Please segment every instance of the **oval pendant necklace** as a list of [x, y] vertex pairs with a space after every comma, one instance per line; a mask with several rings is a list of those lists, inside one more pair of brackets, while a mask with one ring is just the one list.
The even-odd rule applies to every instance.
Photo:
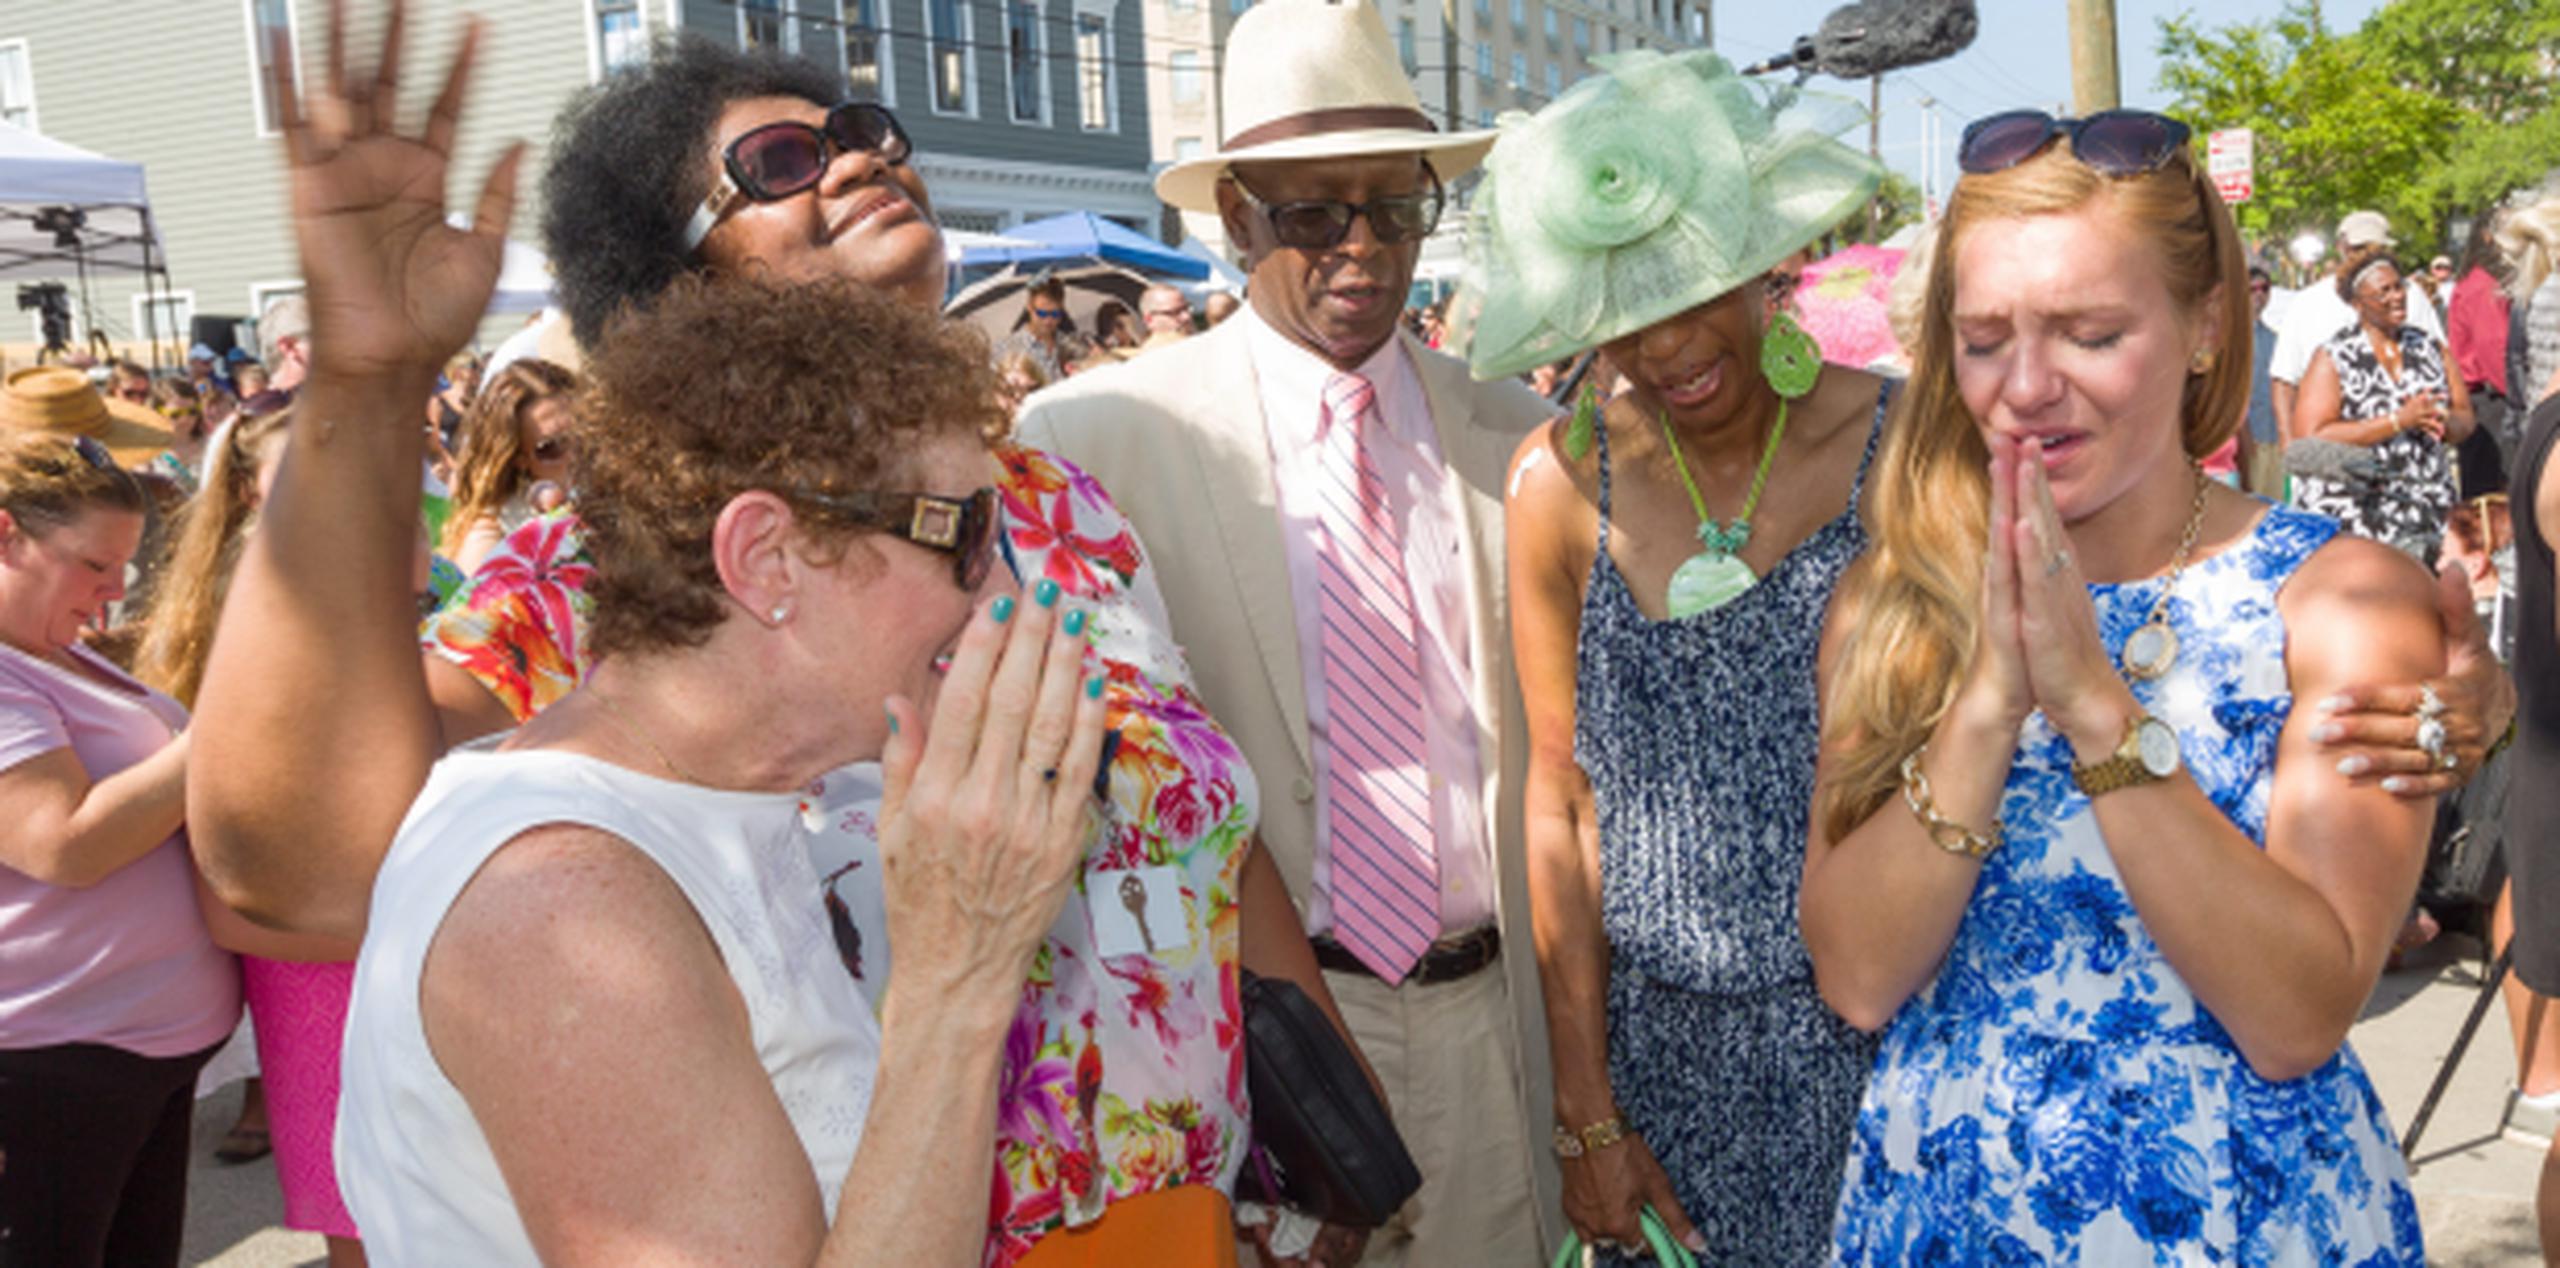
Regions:
[[1699, 522], [1697, 532], [1703, 548], [1675, 570], [1666, 590], [1666, 610], [1672, 618], [1681, 618], [1722, 607], [1757, 584], [1758, 577], [1738, 555], [1750, 540], [1754, 515], [1787, 422], [1789, 405], [1783, 397], [1741, 513], [1727, 524], [1713, 518], [1689, 470], [1665, 410], [1659, 418], [1665, 439]]
[[2143, 623], [2126, 640], [2120, 657], [2124, 673], [2137, 680], [2151, 680], [2162, 676], [2174, 665], [2179, 649], [2179, 641], [2168, 619], [2168, 604], [2200, 533], [2210, 481], [2200, 467], [2191, 465], [2196, 483], [2193, 505], [2176, 555], [2162, 590]]

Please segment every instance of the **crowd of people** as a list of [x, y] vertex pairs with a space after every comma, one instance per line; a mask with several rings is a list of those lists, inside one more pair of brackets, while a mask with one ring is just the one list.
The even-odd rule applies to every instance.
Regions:
[[[307, 294], [263, 314], [257, 360], [200, 347], [164, 380], [123, 364], [23, 368], [0, 390], [0, 810], [21, 825], [0, 850], [0, 1262], [176, 1263], [197, 1074], [249, 1013], [273, 1148], [289, 1226], [327, 1235], [331, 1263], [1517, 1264], [1580, 1240], [1611, 1264], [1682, 1252], [1709, 1263], [2425, 1262], [2407, 1171], [2346, 1032], [2426, 906], [2432, 840], [2504, 812], [2510, 880], [2472, 886], [2512, 964], [2523, 1096], [2560, 1105], [2560, 1038], [2560, 878], [2541, 866], [2560, 815], [2560, 473], [2560, 199], [2485, 218], [2468, 252], [2405, 277], [2381, 216], [2348, 215], [2328, 281], [2277, 299], [2175, 119], [2007, 112], [1965, 130], [1953, 193], [1895, 297], [1907, 376], [1826, 363], [1789, 308], [1805, 252], [1875, 194], [1855, 107], [1748, 82], [1712, 53], [1635, 53], [1498, 131], [1433, 129], [1374, 6], [1270, 0], [1238, 19], [1220, 147], [1160, 173], [1166, 203], [1222, 222], [1250, 284], [1219, 313], [1168, 284], [1074, 320], [1060, 279], [1033, 278], [1002, 338], [945, 317], [943, 240], [903, 126], [808, 62], [675, 39], [573, 103], [537, 176], [502, 156], [466, 220], [443, 213], [476, 25], [422, 122], [401, 119], [397, 20], [370, 65], [332, 36], [307, 84], [274, 80]], [[1383, 1222], [1292, 1206], [1274, 1170], [1251, 1000], [1294, 987], [1385, 1108], [1421, 1182]], [[539, 179], [563, 330], [532, 358], [470, 355], [522, 179]], [[1467, 179], [1470, 255], [1457, 296], [1408, 319], [1415, 264]], [[2544, 1172], [2544, 1246], [2560, 1255], [2559, 1162]]]

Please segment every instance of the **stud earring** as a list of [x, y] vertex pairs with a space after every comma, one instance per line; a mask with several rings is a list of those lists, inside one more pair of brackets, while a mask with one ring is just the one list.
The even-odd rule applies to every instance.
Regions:
[[2191, 359], [2191, 374], [2202, 375], [2210, 373], [2216, 364], [2216, 353], [2211, 347], [2198, 349]]
[[790, 609], [788, 603], [778, 603], [772, 607], [769, 613], [769, 618], [771, 623], [778, 626], [786, 622], [790, 615]]

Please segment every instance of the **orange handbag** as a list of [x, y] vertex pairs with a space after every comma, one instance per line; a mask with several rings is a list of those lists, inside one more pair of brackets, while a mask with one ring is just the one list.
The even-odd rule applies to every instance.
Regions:
[[1144, 1265], [1165, 1265], [1169, 1268], [1237, 1268], [1236, 1233], [1228, 1197], [1209, 1185], [1182, 1185], [1111, 1202], [1100, 1220], [1080, 1229], [1062, 1228], [1043, 1237], [1017, 1264], [1019, 1268], [1137, 1268]]

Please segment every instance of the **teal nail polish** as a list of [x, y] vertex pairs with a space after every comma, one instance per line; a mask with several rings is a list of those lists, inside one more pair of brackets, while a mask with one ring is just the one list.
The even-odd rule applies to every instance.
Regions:
[[1103, 677], [1097, 676], [1087, 680], [1085, 692], [1089, 699], [1101, 699], [1104, 690], [1105, 682]]
[[1061, 593], [1061, 589], [1056, 581], [1044, 578], [1035, 585], [1033, 594], [1036, 602], [1043, 608], [1054, 607]]
[[895, 713], [891, 711], [886, 713], [889, 732], [893, 736], [897, 735], [901, 726]]
[[989, 611], [992, 620], [1000, 625], [1008, 622], [1017, 607], [1016, 601], [1010, 596], [1000, 596], [992, 602]]
[[1088, 619], [1087, 612], [1081, 608], [1070, 612], [1065, 619], [1063, 625], [1064, 632], [1071, 637], [1079, 636], [1084, 632]]

